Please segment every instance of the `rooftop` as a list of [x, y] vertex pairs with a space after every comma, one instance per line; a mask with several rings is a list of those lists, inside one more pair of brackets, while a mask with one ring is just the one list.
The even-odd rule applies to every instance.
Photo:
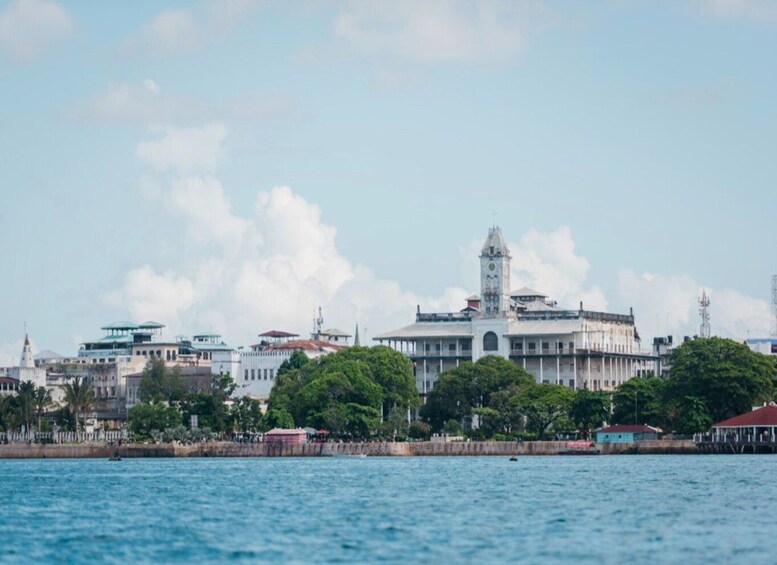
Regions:
[[619, 424], [596, 430], [597, 433], [657, 433], [661, 431], [660, 429], [646, 425], [628, 425]]
[[759, 408], [748, 413], [742, 414], [723, 421], [714, 425], [713, 428], [757, 427], [777, 426], [777, 406], [773, 403], [766, 406]]

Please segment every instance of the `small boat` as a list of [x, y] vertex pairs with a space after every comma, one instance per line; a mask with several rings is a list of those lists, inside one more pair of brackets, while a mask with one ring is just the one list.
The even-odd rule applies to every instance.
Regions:
[[518, 460], [519, 459], [515, 456], [511, 456], [513, 457], [510, 457], [509, 461], [513, 462], [517, 462]]
[[117, 454], [112, 456], [107, 460], [112, 461], [120, 461], [123, 459]]

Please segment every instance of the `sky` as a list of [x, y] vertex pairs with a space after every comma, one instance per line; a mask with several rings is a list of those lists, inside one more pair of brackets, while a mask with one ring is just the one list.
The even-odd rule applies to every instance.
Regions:
[[478, 253], [491, 225], [500, 225], [512, 252], [512, 287], [529, 285], [567, 306], [634, 314], [646, 347], [653, 336], [698, 334], [698, 296], [703, 288], [710, 292], [712, 333], [738, 339], [768, 335], [771, 329], [770, 285], [777, 268], [770, 242], [775, 241], [777, 114], [777, 3], [769, 0], [718, 0], [558, 2], [482, 0], [282, 2], [244, 0], [112, 3], [0, 0], [0, 365], [19, 358], [26, 323], [34, 348], [74, 355], [82, 341], [101, 337], [100, 326], [119, 320], [163, 322], [170, 336], [217, 331], [233, 346], [253, 344], [257, 334], [273, 328], [307, 334], [319, 305], [327, 327], [359, 331], [367, 338], [412, 322], [418, 304], [424, 312], [459, 310], [466, 296], [479, 291]]

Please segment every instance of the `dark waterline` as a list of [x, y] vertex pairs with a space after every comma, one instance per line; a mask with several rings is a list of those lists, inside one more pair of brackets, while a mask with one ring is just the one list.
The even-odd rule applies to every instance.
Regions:
[[602, 456], [598, 457], [526, 457], [511, 463], [507, 457], [425, 457], [313, 459], [222, 459], [54, 460], [0, 461], [0, 476], [5, 486], [4, 507], [0, 516], [1, 562], [120, 563], [303, 561], [413, 561], [459, 563], [521, 562], [650, 563], [661, 562], [774, 563], [777, 543], [772, 518], [777, 512], [772, 483], [777, 456]]

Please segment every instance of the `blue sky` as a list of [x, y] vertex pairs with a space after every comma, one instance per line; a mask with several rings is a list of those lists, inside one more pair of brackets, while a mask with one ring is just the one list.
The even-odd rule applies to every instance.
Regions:
[[566, 304], [635, 312], [643, 335], [695, 333], [698, 323], [695, 300], [702, 286], [712, 291], [712, 332], [735, 337], [769, 332], [769, 279], [777, 269], [769, 246], [774, 237], [777, 70], [777, 5], [768, 1], [722, 0], [675, 2], [305, 2], [133, 3], [105, 5], [24, 0], [0, 3], [0, 187], [3, 205], [0, 209], [0, 353], [15, 356], [26, 320], [37, 347], [73, 354], [80, 340], [99, 336], [99, 326], [112, 320], [150, 318], [167, 323], [172, 334], [216, 329], [236, 345], [251, 343], [256, 333], [272, 328], [307, 332], [316, 306], [322, 304], [327, 324], [351, 330], [357, 321], [372, 335], [411, 322], [415, 308], [457, 308], [464, 296], [477, 291], [477, 249], [495, 218], [513, 248], [515, 284], [536, 285]]

